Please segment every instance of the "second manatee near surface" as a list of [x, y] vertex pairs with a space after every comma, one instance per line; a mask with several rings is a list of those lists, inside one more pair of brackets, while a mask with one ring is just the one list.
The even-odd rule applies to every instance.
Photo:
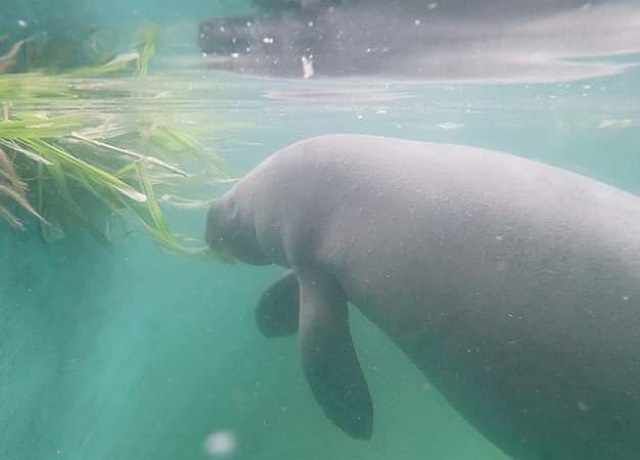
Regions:
[[301, 141], [271, 155], [212, 205], [207, 218], [206, 239], [211, 248], [254, 265], [276, 264], [289, 270], [264, 293], [256, 312], [260, 329], [270, 337], [298, 332], [303, 369], [314, 395], [329, 419], [351, 436], [368, 440], [372, 435], [373, 407], [367, 384], [353, 345], [348, 320], [349, 302], [398, 345], [460, 414], [505, 453], [519, 460], [637, 460], [640, 447], [640, 198], [581, 175], [508, 154], [469, 147], [358, 135], [329, 135]]

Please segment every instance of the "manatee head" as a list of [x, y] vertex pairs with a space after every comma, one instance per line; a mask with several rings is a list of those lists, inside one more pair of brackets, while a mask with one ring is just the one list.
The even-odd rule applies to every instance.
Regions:
[[206, 225], [205, 240], [209, 247], [224, 258], [230, 257], [245, 263], [256, 265], [267, 265], [272, 263], [264, 254], [257, 239], [255, 226], [253, 224], [253, 219], [242, 216], [232, 195], [228, 194], [213, 202], [208, 212]]

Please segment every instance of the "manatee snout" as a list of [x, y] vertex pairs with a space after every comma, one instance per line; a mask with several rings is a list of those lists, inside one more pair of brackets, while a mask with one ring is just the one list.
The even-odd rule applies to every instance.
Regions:
[[227, 207], [222, 199], [217, 199], [211, 206], [207, 214], [205, 234], [205, 242], [210, 249], [224, 260], [228, 262], [236, 261], [238, 258], [234, 249], [234, 242], [238, 228], [230, 218]]
[[267, 265], [273, 263], [264, 254], [256, 238], [255, 229], [247, 226], [238, 212], [232, 193], [215, 200], [208, 211], [205, 234], [205, 241], [209, 248], [225, 259], [230, 259], [256, 265]]
[[205, 242], [212, 250], [220, 250], [224, 245], [225, 239], [222, 222], [219, 202], [215, 201], [209, 209], [206, 219]]

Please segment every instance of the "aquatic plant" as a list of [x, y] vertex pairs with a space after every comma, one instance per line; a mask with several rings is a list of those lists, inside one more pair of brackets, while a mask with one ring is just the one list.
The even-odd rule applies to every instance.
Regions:
[[17, 174], [9, 157], [0, 148], [0, 217], [4, 218], [12, 227], [23, 229], [22, 221], [13, 213], [9, 204], [2, 201], [10, 200], [32, 215], [43, 221], [42, 217], [36, 212], [29, 202], [26, 193], [26, 184], [22, 182]]
[[137, 61], [137, 67], [135, 73], [136, 76], [143, 76], [147, 75], [150, 61], [152, 60], [156, 53], [159, 33], [157, 25], [149, 24], [140, 29], [135, 35], [134, 42], [134, 46], [138, 52], [139, 58]]
[[[212, 254], [195, 243], [202, 240], [178, 235], [169, 227], [163, 208], [167, 206], [182, 208], [204, 207], [209, 202], [202, 197], [206, 185], [230, 179], [224, 171], [222, 159], [198, 140], [193, 131], [173, 123], [170, 116], [157, 113], [145, 105], [157, 100], [156, 94], [135, 84], [137, 79], [146, 75], [150, 59], [155, 55], [157, 31], [150, 27], [138, 34], [137, 51], [101, 65], [76, 68], [63, 74], [49, 75], [38, 73], [0, 75], [0, 100], [4, 101], [0, 118], [0, 218], [16, 229], [25, 229], [27, 217], [38, 224], [45, 240], [50, 241], [63, 237], [72, 228], [83, 228], [107, 246], [114, 238], [114, 219], [132, 216], [154, 241], [168, 251], [191, 255]], [[89, 100], [112, 97], [114, 92], [131, 100], [129, 111], [105, 113], [90, 107]], [[110, 81], [118, 84], [108, 85], [103, 77], [119, 72], [128, 68], [134, 76]], [[46, 101], [46, 111], [33, 110], [34, 101]], [[211, 133], [217, 126], [194, 126]], [[78, 101], [87, 101], [81, 105], [90, 108], [78, 110]]]
[[[128, 126], [109, 123], [99, 118], [76, 114], [55, 116], [22, 116], [12, 115], [0, 122], [0, 145], [4, 150], [0, 158], [0, 193], [13, 201], [26, 212], [38, 218], [45, 239], [49, 241], [64, 236], [66, 227], [79, 225], [107, 245], [110, 241], [108, 218], [101, 226], [94, 218], [96, 206], [111, 216], [133, 215], [153, 239], [165, 249], [185, 254], [199, 254], [202, 249], [190, 247], [170, 230], [159, 201], [178, 206], [207, 205], [205, 200], [191, 200], [181, 197], [181, 182], [189, 183], [199, 179], [197, 175], [185, 172], [169, 160], [198, 161], [201, 172], [206, 170], [207, 178], [199, 177], [202, 182], [226, 180], [227, 176], [221, 168], [221, 160], [188, 133], [174, 127], [149, 122]], [[0, 205], [0, 214], [14, 227], [22, 228], [22, 222], [7, 205]], [[137, 153], [145, 149], [154, 151], [153, 155]]]
[[0, 57], [0, 74], [5, 73], [13, 69], [16, 64], [17, 60], [17, 56], [24, 44], [26, 40], [20, 40], [12, 45], [11, 49], [5, 54]]

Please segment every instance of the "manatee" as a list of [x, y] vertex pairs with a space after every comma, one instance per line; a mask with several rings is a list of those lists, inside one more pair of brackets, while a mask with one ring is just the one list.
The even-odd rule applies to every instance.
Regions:
[[270, 156], [213, 203], [207, 217], [206, 240], [211, 249], [231, 254], [240, 261], [256, 265], [275, 264], [287, 269], [259, 300], [256, 314], [260, 330], [269, 337], [298, 334], [302, 364], [309, 386], [327, 417], [353, 438], [370, 439], [374, 420], [372, 399], [352, 341], [348, 318], [354, 307], [382, 331], [412, 360], [455, 410], [500, 449], [517, 460], [637, 460], [640, 450], [640, 198], [619, 189], [568, 171], [509, 154], [477, 148], [359, 135], [329, 135], [300, 141]]

